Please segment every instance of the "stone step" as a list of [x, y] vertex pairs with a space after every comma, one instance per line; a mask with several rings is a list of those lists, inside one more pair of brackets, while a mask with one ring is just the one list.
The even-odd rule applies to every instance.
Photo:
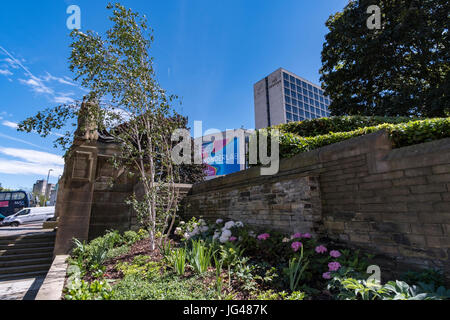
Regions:
[[52, 258], [53, 256], [53, 252], [49, 251], [40, 252], [36, 251], [35, 253], [17, 254], [10, 254], [0, 255], [0, 264], [5, 261], [26, 260], [31, 259], [48, 258]]
[[55, 237], [54, 233], [49, 235], [22, 236], [20, 237], [0, 237], [0, 245], [8, 244], [13, 243], [28, 243], [39, 242], [54, 241]]
[[41, 247], [31, 248], [16, 249], [12, 247], [6, 250], [0, 250], [0, 257], [8, 255], [19, 254], [27, 254], [32, 253], [30, 254], [37, 253], [47, 253], [52, 254], [54, 249], [54, 248], [53, 244], [52, 246]]
[[45, 247], [54, 246], [54, 242], [38, 242], [34, 243], [10, 243], [6, 245], [0, 245], [0, 251], [4, 250], [19, 249], [32, 248], [36, 248]]
[[40, 258], [29, 259], [15, 260], [0, 261], [0, 274], [4, 268], [5, 269], [16, 267], [22, 267], [30, 265], [37, 265], [49, 263], [51, 264], [53, 256], [46, 256], [48, 257]]
[[21, 279], [34, 278], [40, 276], [44, 276], [47, 274], [48, 270], [41, 270], [43, 271], [26, 272], [20, 273], [0, 274], [0, 282], [5, 281], [13, 280], [17, 279]]
[[4, 275], [4, 278], [8, 277], [9, 275], [21, 273], [38, 272], [43, 272], [47, 273], [50, 268], [51, 264], [51, 258], [49, 263], [39, 264], [34, 264], [22, 266], [19, 266], [0, 268], [0, 276]]

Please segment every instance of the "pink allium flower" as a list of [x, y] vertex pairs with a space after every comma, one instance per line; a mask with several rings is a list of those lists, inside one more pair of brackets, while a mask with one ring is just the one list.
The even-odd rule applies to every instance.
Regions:
[[291, 238], [291, 239], [302, 238], [302, 234], [300, 233], [296, 233], [292, 235]]
[[330, 250], [330, 256], [334, 258], [337, 258], [341, 256], [341, 253], [340, 252], [336, 250], [332, 250], [331, 252]]
[[310, 233], [306, 233], [302, 235], [302, 238], [307, 238], [307, 239], [311, 238], [311, 234]]
[[297, 251], [303, 246], [301, 242], [294, 242], [291, 244], [291, 248], [296, 252]]
[[323, 253], [327, 252], [327, 248], [325, 246], [321, 245], [319, 247], [318, 245], [315, 249], [316, 253]]
[[238, 239], [236, 237], [232, 236], [229, 238], [229, 241], [235, 241]]
[[324, 273], [323, 273], [322, 277], [325, 279], [331, 279], [331, 273], [330, 272], [326, 272]]
[[329, 270], [330, 271], [335, 271], [339, 270], [339, 269], [341, 266], [339, 262], [331, 262], [328, 264]]
[[265, 240], [269, 238], [271, 236], [267, 233], [262, 234], [258, 235], [257, 239], [260, 240]]

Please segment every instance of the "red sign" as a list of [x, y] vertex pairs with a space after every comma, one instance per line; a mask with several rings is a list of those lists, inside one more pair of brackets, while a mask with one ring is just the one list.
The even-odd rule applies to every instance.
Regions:
[[0, 207], [9, 207], [9, 201], [0, 201]]

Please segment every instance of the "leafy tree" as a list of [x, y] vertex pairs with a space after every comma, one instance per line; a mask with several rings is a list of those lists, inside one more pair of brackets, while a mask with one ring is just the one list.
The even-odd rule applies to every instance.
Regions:
[[[333, 115], [352, 115], [421, 116], [430, 117], [450, 115], [450, 46], [448, 29], [449, 25], [450, 2], [446, 0], [381, 0], [377, 1], [367, 0], [351, 0], [344, 10], [329, 17], [326, 24], [329, 30], [322, 53], [321, 79], [324, 83], [325, 92], [332, 100], [330, 108]], [[381, 29], [367, 29], [367, 19], [371, 16], [366, 12], [369, 5], [377, 4], [381, 10]]]
[[[115, 167], [129, 167], [130, 173], [138, 177], [144, 191], [139, 197], [134, 195], [128, 201], [137, 213], [141, 223], [148, 228], [152, 250], [170, 232], [175, 218], [178, 205], [179, 195], [175, 183], [188, 178], [194, 180], [203, 176], [202, 167], [175, 166], [171, 158], [171, 150], [174, 143], [171, 139], [172, 132], [176, 129], [186, 127], [187, 119], [176, 113], [171, 106], [177, 97], [166, 93], [157, 82], [153, 66], [153, 58], [149, 53], [153, 38], [152, 31], [147, 25], [146, 18], [119, 4], [109, 4], [107, 8], [112, 10], [112, 26], [103, 37], [91, 31], [85, 33], [75, 30], [70, 34], [73, 39], [71, 46], [70, 68], [81, 85], [90, 91], [80, 106], [80, 102], [49, 108], [19, 123], [19, 130], [37, 132], [45, 137], [54, 129], [64, 128], [71, 120], [73, 126], [79, 126], [75, 135], [83, 134], [89, 139], [105, 133], [114, 139], [121, 151], [114, 159]], [[55, 143], [70, 151], [69, 146], [74, 133], [67, 131], [64, 137], [58, 138]], [[79, 124], [73, 123], [76, 118]]]

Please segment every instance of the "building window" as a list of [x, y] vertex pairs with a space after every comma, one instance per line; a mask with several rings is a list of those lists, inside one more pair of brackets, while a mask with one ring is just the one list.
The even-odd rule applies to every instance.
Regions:
[[291, 98], [289, 96], [285, 95], [285, 101], [286, 103], [290, 103], [291, 102]]
[[293, 106], [297, 106], [297, 100], [296, 99], [292, 99], [292, 104]]
[[314, 90], [311, 88], [313, 88], [311, 84], [308, 84], [308, 90], [310, 91]]
[[291, 112], [292, 110], [291, 106], [287, 104], [286, 105], [286, 111], [287, 111]]
[[285, 88], [285, 93], [286, 95], [290, 95], [290, 90], [287, 88]]
[[288, 112], [286, 113], [286, 117], [288, 120], [292, 120], [292, 114]]
[[289, 80], [289, 75], [285, 73], [283, 73], [283, 77], [285, 80]]
[[296, 88], [296, 85], [291, 83], [290, 86], [291, 90], [294, 90], [295, 92]]
[[311, 115], [307, 110], [305, 113], [305, 117], [308, 119], [311, 119]]
[[291, 82], [295, 82], [295, 78], [292, 76], [290, 76], [290, 80]]
[[293, 120], [296, 121], [298, 121], [299, 120], [297, 115], [294, 114], [293, 116]]
[[314, 93], [318, 94], [316, 93], [318, 93], [318, 89], [315, 87], [313, 88], [314, 90], [313, 89]]

